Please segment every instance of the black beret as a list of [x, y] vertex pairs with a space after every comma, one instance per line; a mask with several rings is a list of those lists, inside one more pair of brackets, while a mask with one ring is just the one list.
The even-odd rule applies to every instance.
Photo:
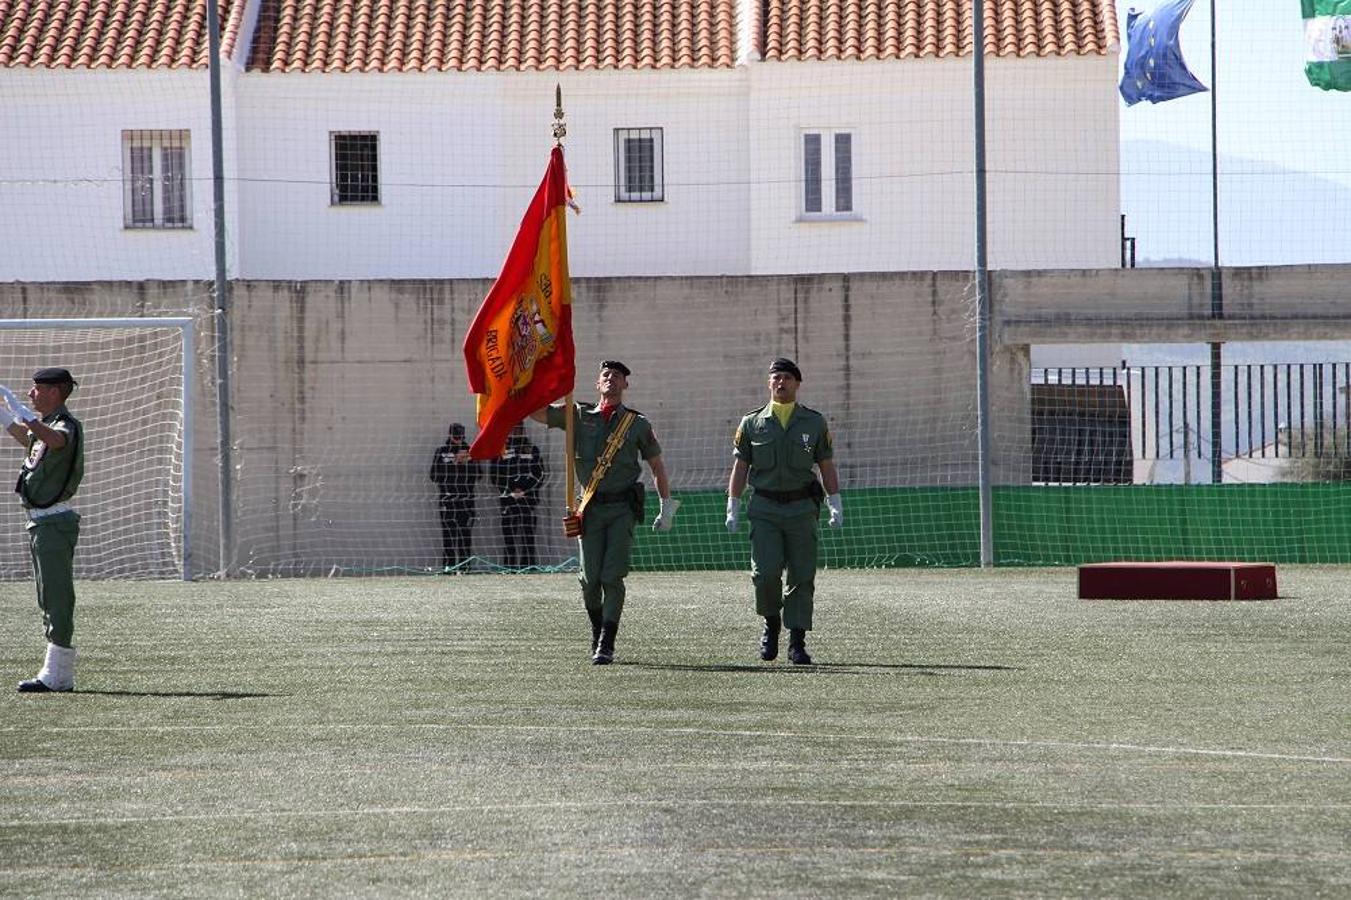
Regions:
[[616, 360], [607, 360], [600, 363], [600, 370], [611, 369], [619, 372], [627, 378], [631, 375], [631, 370], [623, 363]]
[[449, 427], [449, 436], [456, 440], [464, 440], [465, 436], [465, 429], [463, 425], [459, 423], [451, 423]]
[[37, 370], [32, 377], [33, 382], [37, 384], [49, 384], [56, 385], [69, 384], [73, 386], [78, 385], [66, 368], [49, 367]]
[[793, 361], [787, 358], [780, 357], [772, 361], [769, 368], [769, 374], [780, 372], [791, 374], [798, 382], [803, 381], [801, 371]]

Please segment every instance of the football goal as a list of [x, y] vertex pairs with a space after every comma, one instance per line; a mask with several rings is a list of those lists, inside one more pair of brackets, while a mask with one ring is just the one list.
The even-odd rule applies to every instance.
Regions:
[[[48, 365], [68, 368], [79, 385], [66, 404], [84, 427], [86, 476], [72, 504], [82, 516], [80, 540], [75, 559], [76, 578], [190, 578], [192, 567], [191, 527], [192, 505], [192, 393], [194, 362], [194, 319], [188, 317], [0, 319], [0, 381], [21, 395], [29, 388], [33, 371]], [[0, 580], [29, 578], [31, 565], [22, 535], [25, 517], [16, 499], [0, 505], [0, 528], [7, 537], [0, 541]], [[23, 451], [11, 441], [0, 463], [17, 473]]]

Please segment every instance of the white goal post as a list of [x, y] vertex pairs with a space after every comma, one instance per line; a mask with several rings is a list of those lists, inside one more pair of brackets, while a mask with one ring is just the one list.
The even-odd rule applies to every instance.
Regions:
[[[67, 367], [80, 384], [68, 403], [73, 414], [83, 423], [85, 436], [85, 477], [73, 503], [82, 516], [80, 541], [75, 560], [76, 578], [192, 578], [194, 318], [188, 317], [0, 319], [0, 381], [23, 395], [35, 370], [47, 366]], [[18, 501], [0, 505], [0, 580], [29, 577], [30, 565], [26, 545], [12, 536], [22, 533], [23, 517]], [[0, 452], [0, 465], [17, 473], [21, 450], [14, 444], [9, 452]]]

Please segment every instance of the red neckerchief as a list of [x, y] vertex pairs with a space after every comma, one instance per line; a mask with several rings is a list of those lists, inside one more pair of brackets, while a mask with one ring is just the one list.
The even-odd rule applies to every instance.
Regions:
[[603, 404], [598, 407], [598, 410], [602, 416], [604, 421], [608, 424], [610, 420], [621, 404], [615, 403], [616, 404], [607, 405]]

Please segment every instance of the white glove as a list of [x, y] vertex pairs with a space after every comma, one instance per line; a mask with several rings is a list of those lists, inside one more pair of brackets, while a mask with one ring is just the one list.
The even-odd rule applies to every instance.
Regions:
[[739, 523], [740, 503], [739, 498], [729, 496], [727, 501], [726, 512], [726, 527], [728, 531], [733, 533], [737, 531]]
[[23, 422], [31, 421], [38, 418], [35, 412], [22, 403], [14, 393], [4, 385], [0, 385], [0, 405], [4, 406], [12, 421], [17, 420]]
[[836, 493], [826, 497], [826, 502], [829, 509], [829, 515], [828, 526], [834, 528], [838, 528], [842, 526], [843, 522], [842, 499], [840, 493]]
[[672, 528], [675, 514], [681, 504], [680, 500], [673, 498], [660, 498], [660, 507], [658, 515], [654, 521], [652, 527], [654, 531], [665, 532]]

